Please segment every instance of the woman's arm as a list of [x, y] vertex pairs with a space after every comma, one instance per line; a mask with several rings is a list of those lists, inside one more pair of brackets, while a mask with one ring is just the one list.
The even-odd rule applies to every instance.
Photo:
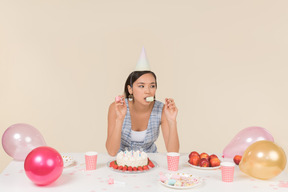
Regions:
[[178, 110], [173, 99], [165, 99], [165, 104], [163, 108], [161, 124], [161, 127], [164, 140], [167, 152], [179, 152], [179, 139], [177, 129], [177, 123], [176, 119], [178, 111]]
[[120, 148], [121, 141], [121, 137], [122, 125], [126, 114], [127, 108], [125, 101], [121, 100], [122, 101], [117, 101], [111, 104], [109, 108], [108, 117], [108, 126], [107, 133], [106, 148], [109, 155], [114, 156], [116, 155]]

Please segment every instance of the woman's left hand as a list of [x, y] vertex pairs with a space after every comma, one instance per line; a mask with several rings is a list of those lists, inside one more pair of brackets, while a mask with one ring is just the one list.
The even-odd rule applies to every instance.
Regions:
[[166, 98], [165, 101], [164, 112], [166, 117], [168, 121], [176, 121], [176, 117], [177, 117], [178, 110], [175, 104], [174, 99], [170, 98]]

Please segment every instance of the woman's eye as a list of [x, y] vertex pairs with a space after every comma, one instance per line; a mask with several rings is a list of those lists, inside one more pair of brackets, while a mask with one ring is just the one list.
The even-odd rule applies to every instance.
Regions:
[[151, 88], [155, 88], [156, 86], [155, 85], [151, 85]]
[[143, 85], [139, 85], [140, 88], [144, 88], [144, 86]]

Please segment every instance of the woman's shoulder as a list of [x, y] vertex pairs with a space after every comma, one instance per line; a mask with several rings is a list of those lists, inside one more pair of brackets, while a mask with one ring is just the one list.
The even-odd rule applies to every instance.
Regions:
[[160, 101], [156, 100], [155, 99], [154, 110], [152, 110], [158, 114], [162, 114], [164, 110], [163, 111], [164, 107], [163, 109], [164, 106], [164, 103]]
[[158, 107], [163, 107], [164, 105], [164, 103], [160, 101], [156, 100], [155, 101], [155, 106]]

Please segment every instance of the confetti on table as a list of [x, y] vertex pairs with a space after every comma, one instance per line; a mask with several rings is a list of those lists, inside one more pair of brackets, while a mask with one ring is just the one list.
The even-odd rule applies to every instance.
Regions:
[[279, 187], [288, 188], [288, 181], [284, 182], [285, 181], [280, 181], [278, 185]]

